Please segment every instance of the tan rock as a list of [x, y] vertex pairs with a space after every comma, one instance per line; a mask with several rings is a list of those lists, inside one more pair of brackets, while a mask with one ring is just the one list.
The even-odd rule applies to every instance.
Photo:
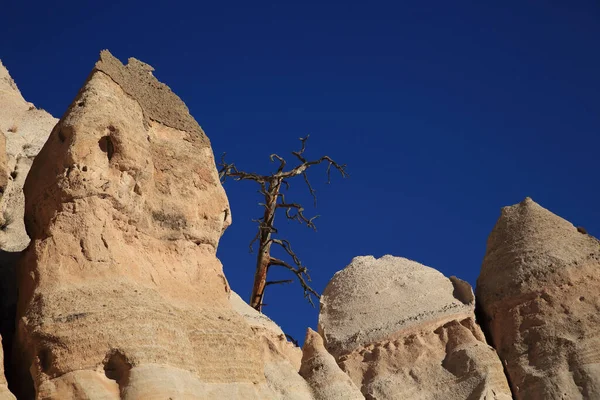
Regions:
[[23, 185], [34, 158], [47, 140], [48, 136], [58, 120], [45, 111], [37, 108], [25, 100], [5, 67], [0, 63], [0, 129], [5, 135], [5, 151], [0, 153], [0, 187], [3, 194], [0, 204], [0, 250], [15, 252], [22, 251], [30, 242], [23, 223], [24, 199], [22, 191]]
[[[4, 372], [4, 361], [2, 347], [0, 347], [0, 400], [12, 400], [16, 399], [13, 394], [9, 391], [5, 377]], [[0, 336], [0, 344], [2, 343], [2, 339]]]
[[355, 258], [349, 266], [335, 274], [322, 295], [319, 328], [327, 349], [368, 399], [511, 399], [510, 391], [500, 362], [494, 350], [487, 344], [481, 331], [474, 321], [474, 297], [467, 283], [456, 278], [448, 279], [436, 270], [403, 258], [387, 256], [378, 259], [369, 256]]
[[592, 236], [580, 232], [573, 225], [527, 198], [519, 204], [503, 208], [501, 215], [488, 240], [487, 249], [477, 286], [477, 297], [485, 318], [486, 327], [500, 356], [505, 364], [515, 396], [519, 399], [599, 399], [600, 393], [600, 242]]
[[209, 141], [179, 98], [152, 76], [150, 67], [132, 58], [126, 67], [105, 51], [79, 94], [53, 131], [33, 164], [25, 184], [25, 222], [33, 243], [25, 251], [20, 268], [17, 340], [23, 383], [30, 374], [39, 399], [91, 398], [122, 399], [281, 399], [265, 377], [265, 357], [260, 338], [230, 304], [228, 284], [215, 254], [219, 239], [231, 220], [228, 202], [218, 177]]
[[311, 387], [315, 400], [364, 400], [365, 398], [360, 391], [348, 376], [340, 369], [332, 355], [328, 353], [324, 346], [322, 338], [319, 334], [308, 328], [303, 348], [303, 355], [300, 373], [306, 380]]
[[262, 351], [264, 359], [264, 372], [268, 387], [273, 391], [279, 400], [306, 400], [313, 399], [311, 388], [298, 372], [300, 368], [302, 356], [302, 351], [286, 339], [285, 335], [281, 328], [266, 316], [248, 305], [237, 293], [230, 291], [230, 301], [234, 310], [240, 314], [253, 330], [255, 336], [259, 338], [262, 345]]

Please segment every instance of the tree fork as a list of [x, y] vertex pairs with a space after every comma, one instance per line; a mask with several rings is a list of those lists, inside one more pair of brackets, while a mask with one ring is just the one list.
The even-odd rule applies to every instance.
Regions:
[[[328, 156], [323, 156], [318, 159], [310, 161], [303, 157], [308, 137], [300, 138], [301, 144], [301, 150], [291, 152], [301, 163], [290, 170], [284, 171], [286, 160], [275, 153], [269, 157], [273, 163], [276, 159], [280, 164], [276, 172], [269, 175], [264, 175], [239, 171], [233, 163], [229, 164], [224, 161], [225, 153], [221, 159], [219, 175], [223, 184], [228, 176], [236, 180], [251, 180], [257, 182], [261, 188], [260, 192], [264, 197], [266, 203], [260, 203], [264, 208], [263, 217], [255, 220], [259, 225], [257, 234], [250, 243], [250, 251], [255, 242], [258, 241], [258, 253], [250, 305], [258, 311], [262, 310], [265, 289], [268, 285], [288, 283], [292, 280], [284, 280], [267, 282], [268, 271], [271, 266], [279, 266], [287, 269], [293, 273], [304, 290], [304, 296], [314, 306], [312, 296], [319, 298], [319, 294], [309, 285], [310, 277], [306, 268], [292, 249], [290, 243], [285, 240], [272, 238], [272, 234], [277, 232], [274, 226], [274, 220], [277, 209], [285, 209], [285, 215], [287, 219], [294, 220], [316, 230], [314, 221], [318, 216], [310, 218], [305, 217], [303, 208], [300, 204], [286, 201], [285, 197], [281, 190], [283, 184], [289, 190], [289, 179], [301, 174], [316, 205], [316, 192], [311, 185], [306, 171], [312, 166], [327, 163], [327, 183], [330, 183], [330, 173], [333, 166], [344, 178], [348, 176], [344, 165], [338, 164]], [[272, 244], [278, 244], [293, 261], [293, 265], [282, 260], [271, 256]]]

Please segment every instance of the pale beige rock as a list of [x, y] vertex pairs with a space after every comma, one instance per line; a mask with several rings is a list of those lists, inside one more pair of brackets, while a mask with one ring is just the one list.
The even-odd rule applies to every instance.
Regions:
[[2, 174], [0, 184], [3, 194], [0, 206], [0, 250], [15, 252], [21, 251], [28, 245], [29, 241], [23, 222], [24, 200], [22, 189], [26, 177], [34, 158], [42, 147], [58, 120], [45, 111], [37, 108], [25, 100], [5, 67], [0, 63], [0, 130], [5, 134], [5, 152], [0, 157], [4, 157], [5, 167], [8, 172], [6, 179]]
[[360, 391], [348, 376], [340, 369], [332, 355], [328, 353], [324, 346], [322, 338], [319, 334], [308, 328], [303, 348], [303, 355], [300, 373], [307, 381], [312, 390], [315, 400], [364, 400], [365, 398]]
[[251, 327], [255, 335], [261, 341], [264, 360], [264, 372], [269, 388], [282, 400], [301, 400], [313, 398], [312, 391], [308, 384], [298, 373], [302, 357], [302, 351], [286, 339], [285, 335], [279, 326], [263, 314], [250, 307], [237, 293], [230, 291], [230, 302], [234, 310], [240, 314]]
[[[230, 289], [215, 254], [220, 236], [231, 220], [228, 202], [220, 182], [208, 139], [177, 96], [152, 76], [148, 66], [132, 58], [126, 67], [105, 51], [96, 67], [36, 158], [25, 183], [25, 223], [33, 241], [24, 254], [20, 269], [17, 342], [23, 380], [31, 374], [38, 398], [51, 399], [79, 398], [134, 399], [278, 399], [285, 395], [264, 375], [272, 361], [266, 359], [262, 339], [229, 304]], [[277, 368], [292, 364], [283, 359]]]
[[501, 215], [488, 240], [487, 249], [477, 286], [477, 297], [485, 318], [486, 327], [500, 356], [505, 364], [516, 399], [600, 399], [600, 242], [592, 236], [578, 232], [575, 226], [527, 198], [517, 205], [503, 208]]
[[487, 344], [481, 331], [474, 321], [474, 296], [467, 283], [456, 278], [448, 279], [435, 270], [404, 258], [385, 256], [379, 259], [369, 256], [355, 258], [349, 266], [335, 274], [322, 295], [319, 328], [327, 349], [367, 399], [511, 399], [510, 391], [500, 362], [494, 350]]

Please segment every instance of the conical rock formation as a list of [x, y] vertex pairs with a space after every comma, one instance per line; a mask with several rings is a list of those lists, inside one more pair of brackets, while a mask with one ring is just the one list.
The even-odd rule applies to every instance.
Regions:
[[324, 346], [322, 337], [316, 332], [308, 328], [303, 348], [303, 355], [300, 373], [306, 380], [310, 386], [314, 395], [315, 400], [364, 400], [365, 398], [360, 391], [348, 376], [340, 369], [332, 355], [328, 353]]
[[495, 351], [489, 346], [474, 319], [474, 297], [469, 284], [456, 278], [448, 279], [436, 270], [403, 258], [387, 256], [378, 259], [368, 256], [354, 258], [349, 266], [335, 274], [322, 295], [319, 328], [327, 349], [368, 399], [511, 399], [510, 391], [499, 359]]
[[[24, 254], [19, 271], [19, 296], [16, 358], [21, 367], [21, 382], [32, 381], [38, 399], [283, 399], [277, 387], [265, 377], [265, 353], [259, 336], [230, 303], [230, 289], [215, 254], [220, 236], [231, 221], [226, 195], [220, 183], [208, 139], [181, 100], [153, 77], [151, 67], [132, 58], [125, 67], [105, 50], [79, 94], [55, 128], [34, 163], [25, 183], [25, 223], [32, 242]], [[21, 387], [24, 398], [32, 393]]]
[[477, 284], [477, 298], [485, 318], [485, 325], [500, 356], [505, 364], [516, 399], [600, 399], [600, 242], [593, 237], [581, 232], [573, 225], [527, 198], [519, 204], [504, 208], [488, 240], [487, 250]]

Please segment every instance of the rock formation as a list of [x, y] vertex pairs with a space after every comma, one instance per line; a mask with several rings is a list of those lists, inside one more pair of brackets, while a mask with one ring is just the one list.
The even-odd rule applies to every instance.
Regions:
[[600, 242], [592, 236], [579, 232], [576, 227], [527, 198], [519, 204], [504, 208], [488, 240], [487, 250], [477, 284], [477, 298], [485, 319], [485, 326], [506, 368], [513, 391], [517, 399], [600, 399]]
[[[263, 340], [230, 303], [230, 289], [215, 254], [219, 239], [231, 219], [227, 198], [219, 181], [209, 140], [179, 98], [155, 79], [149, 66], [132, 58], [125, 67], [105, 50], [81, 91], [55, 128], [34, 162], [25, 184], [25, 224], [32, 242], [23, 255], [19, 271], [17, 346], [20, 382], [32, 381], [38, 399], [278, 399], [289, 398], [273, 376], [297, 375], [283, 350], [267, 354], [274, 359], [266, 359]], [[21, 387], [23, 399], [33, 394]], [[268, 374], [269, 364], [280, 370]]]
[[322, 295], [319, 331], [325, 342], [325, 346], [367, 399], [510, 399], [511, 395], [500, 361], [495, 351], [488, 345], [474, 318], [474, 296], [468, 284], [455, 278], [448, 279], [436, 270], [403, 258], [385, 256], [379, 259], [369, 256], [355, 258], [349, 266], [335, 274]]
[[26, 101], [5, 67], [0, 61], [0, 333], [9, 344], [14, 331], [14, 314], [17, 292], [15, 270], [20, 251], [28, 245], [29, 241], [23, 222], [24, 207], [23, 184], [35, 156], [40, 150], [57, 120], [45, 111], [37, 108], [31, 103]]
[[[6, 380], [4, 374], [4, 362], [2, 349], [0, 347], [0, 400], [14, 400], [15, 398], [12, 394], [8, 389]], [[0, 344], [2, 340], [0, 336]]]
[[255, 336], [259, 338], [264, 362], [264, 373], [268, 386], [282, 400], [309, 400], [313, 399], [310, 387], [307, 383], [298, 373], [302, 359], [302, 351], [286, 339], [285, 335], [281, 328], [268, 318], [251, 307], [235, 293], [230, 291], [230, 301], [233, 309], [240, 314], [251, 328]]
[[18, 252], [24, 249], [29, 242], [23, 222], [24, 202], [22, 190], [25, 179], [35, 157], [46, 141], [57, 120], [44, 110], [38, 109], [31, 103], [26, 101], [5, 67], [0, 63], [0, 129], [5, 135], [5, 151], [0, 154], [0, 165], [2, 172], [0, 179], [0, 190], [3, 195], [0, 204], [0, 250], [12, 252]]
[[300, 373], [306, 380], [310, 386], [314, 395], [315, 400], [365, 400], [364, 396], [348, 376], [340, 369], [332, 355], [328, 353], [323, 344], [323, 340], [319, 334], [308, 328], [303, 348], [303, 356]]
[[[335, 274], [322, 295], [318, 333], [308, 329], [303, 350], [290, 343], [278, 325], [246, 304], [229, 286], [215, 253], [221, 236], [232, 220], [227, 198], [218, 178], [210, 142], [183, 102], [166, 86], [155, 79], [150, 66], [132, 58], [125, 66], [105, 50], [76, 98], [60, 121], [26, 101], [0, 62], [0, 341], [5, 338], [4, 355], [0, 349], [0, 400], [14, 400], [6, 381], [19, 399], [62, 400], [96, 399], [317, 400], [403, 399], [430, 400], [511, 400], [509, 381], [516, 399], [600, 399], [600, 241], [528, 199], [504, 209], [490, 237], [477, 288], [478, 314], [495, 349], [489, 346], [474, 316], [475, 298], [469, 284], [407, 259], [395, 257], [356, 257], [349, 266]], [[12, 359], [5, 379], [3, 358]]]

